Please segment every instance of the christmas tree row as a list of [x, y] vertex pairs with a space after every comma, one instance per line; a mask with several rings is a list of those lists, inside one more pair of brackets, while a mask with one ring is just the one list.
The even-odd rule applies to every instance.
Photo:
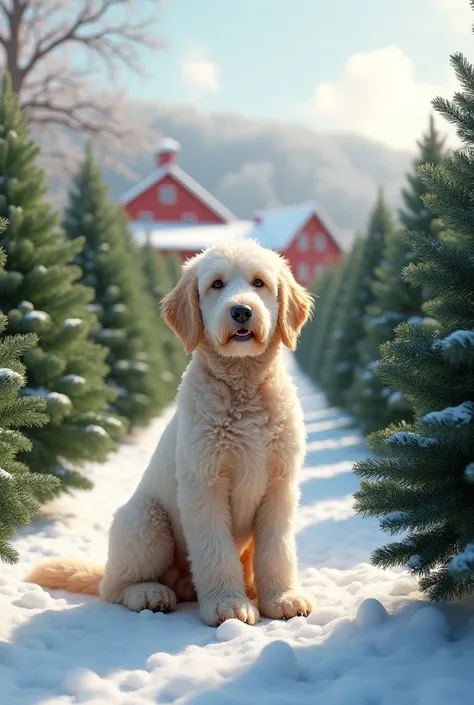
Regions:
[[373, 457], [354, 466], [361, 483], [354, 500], [358, 513], [379, 518], [382, 529], [398, 538], [373, 552], [372, 561], [381, 567], [404, 566], [418, 578], [422, 589], [437, 601], [474, 591], [474, 67], [458, 53], [451, 60], [462, 89], [450, 100], [434, 99], [434, 109], [455, 125], [464, 148], [448, 154], [433, 124], [419, 145], [420, 152], [403, 194], [404, 208], [399, 215], [404, 229], [399, 229], [380, 193], [365, 237], [358, 237], [352, 250], [338, 265], [322, 273], [315, 285], [317, 313], [304, 333], [298, 355], [301, 365], [326, 393], [330, 402], [347, 410], [366, 433]]
[[148, 248], [136, 248], [123, 213], [112, 203], [90, 148], [70, 189], [68, 204], [62, 219], [48, 203], [44, 172], [36, 164], [39, 149], [29, 134], [27, 116], [23, 114], [11, 89], [9, 76], [4, 76], [0, 98], [0, 216], [3, 220], [0, 242], [0, 559], [15, 560], [15, 552], [8, 543], [17, 526], [24, 524], [43, 499], [70, 488], [89, 488], [91, 484], [83, 469], [88, 461], [104, 462], [120, 438], [133, 429], [145, 425], [173, 398], [186, 361], [177, 341], [160, 318], [159, 300], [176, 282], [180, 270], [175, 261], [166, 261]]
[[439, 164], [444, 156], [443, 142], [431, 117], [428, 131], [419, 142], [419, 154], [413, 164], [413, 172], [408, 177], [408, 185], [402, 193], [405, 208], [398, 215], [404, 230], [396, 227], [395, 219], [380, 190], [365, 235], [357, 235], [351, 252], [335, 265], [324, 270], [315, 283], [316, 311], [312, 321], [305, 328], [297, 353], [300, 364], [325, 392], [331, 404], [348, 409], [366, 433], [385, 428], [388, 423], [411, 419], [411, 406], [407, 400], [384, 384], [375, 371], [381, 344], [393, 339], [397, 325], [404, 321], [418, 322], [425, 327], [432, 324], [422, 309], [428, 292], [414, 287], [401, 275], [405, 268], [415, 257], [411, 243], [411, 232], [428, 233], [439, 239], [442, 229], [440, 222], [425, 206], [421, 197], [426, 190], [419, 169], [425, 163]]

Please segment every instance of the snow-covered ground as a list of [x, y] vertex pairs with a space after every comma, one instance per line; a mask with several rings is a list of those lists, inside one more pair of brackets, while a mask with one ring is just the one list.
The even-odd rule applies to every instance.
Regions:
[[285, 622], [264, 620], [254, 628], [232, 620], [213, 630], [201, 622], [196, 605], [182, 605], [174, 614], [133, 613], [120, 606], [102, 603], [97, 599], [60, 593], [52, 595], [21, 580], [31, 567], [47, 555], [82, 556], [102, 561], [106, 553], [107, 532], [113, 511], [128, 497], [141, 474], [169, 415], [157, 420], [136, 443], [124, 444], [107, 465], [91, 467], [95, 490], [61, 499], [15, 541], [21, 556], [20, 565], [0, 567], [0, 702], [6, 705], [61, 705], [78, 702], [88, 705], [146, 705], [155, 702], [200, 705], [305, 705], [467, 705], [474, 702], [474, 614], [465, 606], [436, 607], [422, 600], [413, 581], [404, 573], [378, 570], [368, 564], [369, 552], [383, 540], [376, 523], [354, 516], [351, 497], [357, 483], [351, 472], [353, 462], [368, 455], [364, 443], [340, 413], [325, 406], [324, 398], [294, 369], [306, 416], [309, 455], [301, 477], [302, 495], [298, 521], [298, 538], [301, 582], [314, 599], [316, 610], [308, 619], [298, 618]]

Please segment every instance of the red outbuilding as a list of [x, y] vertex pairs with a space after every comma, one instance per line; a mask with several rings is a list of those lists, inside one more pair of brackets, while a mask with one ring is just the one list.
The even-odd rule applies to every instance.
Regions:
[[177, 162], [177, 156], [181, 148], [177, 141], [167, 138], [158, 145], [156, 155], [156, 169], [149, 175], [127, 191], [121, 199], [128, 216], [133, 223], [168, 225], [219, 224], [236, 220], [236, 217], [211, 194], [180, 167]]
[[310, 284], [324, 265], [337, 261], [344, 249], [344, 238], [328, 215], [317, 203], [303, 203], [259, 212], [253, 220], [240, 220], [178, 165], [177, 156], [181, 148], [176, 140], [164, 139], [158, 147], [156, 157], [156, 168], [152, 173], [126, 192], [121, 199], [138, 242], [149, 241], [160, 253], [179, 252], [183, 260], [215, 243], [244, 238], [251, 238], [281, 253], [288, 259], [297, 280], [304, 285]]

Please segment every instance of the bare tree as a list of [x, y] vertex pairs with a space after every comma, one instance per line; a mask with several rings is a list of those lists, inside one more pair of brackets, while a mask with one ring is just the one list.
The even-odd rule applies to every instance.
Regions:
[[104, 155], [109, 157], [135, 149], [151, 138], [149, 123], [136, 120], [127, 108], [120, 82], [120, 70], [145, 75], [146, 53], [164, 47], [158, 32], [159, 8], [163, 0], [0, 0], [0, 48], [3, 70], [10, 72], [13, 88], [24, 107], [28, 109], [33, 129], [39, 133], [49, 168], [75, 160], [72, 151], [81, 144], [77, 134], [93, 139]]

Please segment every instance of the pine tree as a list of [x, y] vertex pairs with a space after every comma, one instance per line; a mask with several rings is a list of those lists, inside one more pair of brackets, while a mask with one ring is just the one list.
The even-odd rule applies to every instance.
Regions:
[[153, 300], [157, 315], [155, 324], [160, 334], [168, 370], [164, 369], [162, 375], [163, 382], [169, 384], [171, 396], [174, 396], [177, 386], [188, 363], [188, 358], [184, 353], [181, 343], [161, 318], [161, 302], [165, 295], [177, 284], [180, 274], [180, 263], [175, 253], [166, 257], [156, 252], [150, 244], [145, 244], [141, 249], [142, 264], [148, 291]]
[[451, 229], [452, 237], [445, 243], [433, 235], [412, 233], [408, 241], [418, 260], [406, 267], [406, 281], [432, 292], [432, 300], [424, 306], [424, 311], [439, 323], [437, 331], [428, 330], [419, 324], [404, 323], [399, 326], [395, 340], [384, 345], [379, 365], [381, 377], [395, 389], [408, 397], [414, 408], [415, 422], [411, 425], [392, 426], [370, 438], [370, 446], [381, 456], [356, 465], [356, 472], [363, 480], [356, 496], [356, 507], [361, 514], [381, 517], [381, 527], [391, 534], [402, 533], [402, 538], [376, 550], [373, 555], [374, 563], [381, 566], [407, 565], [413, 574], [420, 578], [420, 586], [436, 601], [474, 591], [474, 230], [472, 216], [474, 200], [474, 68], [461, 54], [454, 54], [451, 61], [462, 88], [451, 101], [435, 99], [434, 107], [456, 126], [465, 149], [455, 152], [437, 167], [429, 165], [421, 170], [428, 195], [423, 198], [425, 205]]
[[[350, 375], [351, 371], [349, 366], [341, 359], [343, 352], [340, 340], [345, 335], [349, 336], [351, 331], [344, 332], [351, 320], [352, 311], [351, 306], [354, 302], [349, 298], [354, 289], [362, 268], [362, 260], [364, 253], [364, 239], [358, 235], [347, 260], [348, 270], [348, 276], [341, 286], [338, 297], [338, 303], [335, 309], [331, 329], [327, 335], [327, 344], [321, 354], [321, 364], [318, 381], [321, 387], [328, 393], [330, 389], [335, 395], [337, 387], [337, 378], [339, 374]], [[338, 400], [342, 405], [342, 392]], [[337, 354], [337, 358], [330, 357]]]
[[179, 256], [178, 252], [169, 253], [166, 257], [167, 269], [169, 276], [169, 280], [174, 287], [178, 282], [181, 276], [182, 265], [180, 256]]
[[[28, 396], [20, 396], [20, 390], [25, 384], [25, 368], [20, 362], [20, 357], [25, 351], [34, 347], [37, 342], [37, 337], [33, 332], [25, 335], [6, 336], [0, 339], [0, 560], [11, 563], [18, 561], [18, 552], [10, 545], [10, 541], [15, 535], [16, 529], [29, 523], [30, 518], [39, 508], [38, 500], [44, 500], [52, 496], [60, 481], [52, 476], [30, 473], [27, 467], [16, 460], [19, 451], [26, 452], [31, 448], [31, 442], [18, 430], [25, 426], [38, 426], [46, 424], [49, 418], [44, 412], [47, 403], [43, 398]], [[7, 317], [0, 314], [0, 336], [7, 325]], [[5, 258], [3, 253], [0, 249], [0, 273], [3, 269]], [[2, 222], [0, 227], [3, 231], [7, 223]]]
[[163, 349], [152, 318], [152, 303], [147, 293], [138, 253], [130, 235], [124, 214], [111, 203], [100, 169], [93, 159], [92, 150], [89, 146], [82, 164], [72, 184], [63, 223], [64, 230], [76, 250], [76, 261], [83, 270], [82, 282], [93, 289], [94, 297], [91, 309], [97, 316], [97, 325], [91, 332], [92, 339], [106, 347], [108, 370], [107, 385], [119, 394], [110, 409], [126, 419], [133, 426], [146, 424], [160, 407], [161, 382], [160, 355]]
[[366, 310], [373, 300], [371, 285], [375, 269], [380, 264], [385, 240], [394, 231], [394, 223], [392, 215], [384, 199], [382, 192], [379, 192], [376, 204], [371, 216], [366, 239], [355, 244], [346, 285], [334, 326], [331, 343], [326, 350], [321, 377], [323, 387], [331, 403], [336, 406], [343, 406], [348, 403], [347, 393], [351, 386], [359, 363], [358, 344], [364, 336], [364, 318]]
[[[433, 322], [422, 314], [422, 305], [427, 292], [412, 286], [402, 276], [402, 271], [413, 258], [409, 240], [394, 228], [387, 236], [381, 265], [375, 269], [372, 287], [374, 302], [368, 307], [364, 323], [366, 338], [359, 344], [360, 367], [349, 395], [349, 404], [352, 414], [357, 420], [366, 434], [383, 429], [391, 423], [413, 420], [413, 412], [408, 400], [397, 391], [392, 392], [385, 386], [376, 373], [376, 363], [380, 355], [380, 346], [395, 337], [395, 327], [403, 321], [423, 321], [424, 325], [431, 326]], [[444, 143], [435, 127], [433, 115], [431, 116], [428, 131], [418, 143], [419, 153], [413, 163], [413, 172], [407, 176], [408, 187], [401, 191], [406, 209], [400, 211], [400, 218], [405, 227], [417, 232], [424, 232], [438, 235], [440, 228], [439, 222], [423, 203], [422, 196], [426, 191], [419, 168], [428, 163], [439, 164], [444, 154]]]
[[[161, 305], [151, 293], [146, 275], [144, 271], [141, 248], [137, 243], [130, 230], [128, 220], [124, 210], [119, 208], [119, 219], [123, 241], [129, 255], [129, 263], [133, 285], [132, 298], [137, 314], [137, 321], [144, 344], [148, 366], [148, 374], [147, 389], [150, 399], [150, 414], [156, 414], [175, 397], [177, 386], [183, 370], [176, 376], [166, 342], [169, 338], [170, 330], [161, 317]], [[172, 348], [183, 350], [179, 346], [179, 342], [174, 336]], [[169, 272], [170, 278], [174, 276], [174, 270]], [[180, 275], [180, 266], [178, 262], [178, 279]]]
[[[422, 315], [422, 305], [428, 293], [410, 285], [402, 276], [402, 271], [413, 258], [409, 240], [400, 232], [393, 229], [386, 239], [381, 265], [375, 269], [372, 290], [374, 301], [367, 309], [364, 321], [365, 337], [358, 346], [360, 365], [348, 396], [350, 410], [366, 434], [382, 429], [389, 424], [412, 420], [413, 412], [409, 401], [397, 391], [391, 392], [377, 374], [377, 361], [380, 355], [380, 345], [394, 338], [396, 325], [405, 320], [414, 321], [418, 320], [431, 327], [433, 322]], [[406, 208], [400, 211], [400, 218], [405, 226], [419, 232], [438, 234], [441, 228], [438, 219], [423, 205], [422, 196], [426, 191], [419, 169], [427, 163], [439, 164], [444, 154], [444, 142], [435, 128], [433, 116], [431, 117], [428, 131], [418, 143], [419, 153], [413, 163], [413, 173], [407, 175], [408, 187], [401, 191]]]
[[79, 243], [69, 243], [57, 226], [57, 216], [44, 199], [47, 190], [44, 175], [35, 162], [39, 149], [29, 136], [26, 118], [22, 113], [12, 91], [8, 74], [3, 79], [0, 101], [0, 190], [0, 216], [8, 217], [8, 226], [0, 241], [7, 255], [6, 269], [0, 274], [0, 308], [8, 319], [6, 334], [37, 332], [40, 344], [24, 352], [27, 386], [22, 389], [22, 395], [45, 397], [50, 420], [47, 425], [26, 430], [25, 434], [33, 445], [31, 451], [18, 457], [31, 471], [54, 474], [61, 478], [61, 487], [91, 487], [91, 482], [80, 473], [84, 461], [104, 460], [113, 446], [111, 434], [115, 429], [104, 414], [110, 395], [104, 383], [106, 350], [88, 341], [88, 331], [94, 320], [86, 308], [92, 292], [76, 282], [81, 271], [71, 263]]
[[[434, 235], [438, 234], [440, 226], [438, 219], [424, 204], [423, 198], [426, 193], [426, 184], [422, 177], [421, 169], [427, 164], [439, 165], [446, 154], [445, 141], [436, 128], [433, 114], [431, 114], [427, 133], [417, 143], [419, 151], [412, 165], [412, 172], [407, 175], [407, 186], [402, 189], [403, 208], [399, 210], [399, 219], [404, 228], [413, 232], [422, 232]], [[403, 242], [406, 253], [410, 255], [409, 243]], [[420, 292], [409, 289], [415, 297], [420, 297]], [[405, 286], [409, 288], [405, 281]]]
[[[373, 304], [368, 306], [363, 323], [365, 336], [358, 344], [359, 365], [351, 388], [348, 394], [348, 404], [351, 414], [357, 421], [365, 434], [385, 428], [391, 422], [409, 421], [412, 416], [411, 406], [399, 392], [392, 392], [383, 382], [377, 374], [377, 362], [380, 356], [380, 346], [395, 337], [395, 328], [402, 321], [421, 313], [421, 294], [417, 299], [409, 291], [409, 287], [400, 274], [407, 263], [406, 255], [407, 249], [403, 233], [394, 229], [388, 233], [385, 245], [383, 264], [374, 271], [375, 279], [372, 284]], [[398, 275], [393, 271], [398, 268]]]
[[337, 266], [330, 270], [331, 276], [327, 293], [325, 297], [321, 302], [321, 308], [320, 313], [316, 312], [316, 318], [313, 333], [313, 337], [310, 348], [309, 374], [317, 383], [321, 383], [322, 371], [322, 363], [331, 337], [335, 319], [344, 290], [345, 284], [349, 271], [350, 256], [345, 255], [338, 263]]
[[325, 307], [329, 288], [332, 280], [332, 267], [327, 266], [321, 271], [309, 289], [315, 301], [315, 311], [311, 320], [307, 322], [303, 328], [295, 354], [299, 364], [304, 372], [309, 373], [309, 369], [311, 365], [311, 357], [313, 341], [317, 333], [318, 325]]

